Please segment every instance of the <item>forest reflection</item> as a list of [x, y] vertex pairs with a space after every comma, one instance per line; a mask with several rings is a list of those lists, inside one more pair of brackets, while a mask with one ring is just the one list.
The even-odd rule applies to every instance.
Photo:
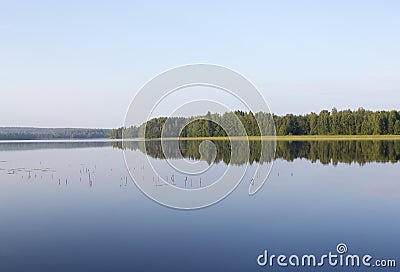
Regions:
[[[229, 141], [218, 140], [214, 142], [217, 152], [214, 162], [219, 162], [230, 163], [236, 165], [247, 163], [256, 163], [270, 162], [275, 159], [282, 159], [288, 161], [292, 161], [296, 159], [305, 159], [314, 163], [319, 162], [325, 165], [330, 164], [336, 165], [340, 163], [350, 164], [355, 163], [362, 165], [372, 162], [388, 163], [386, 162], [397, 163], [400, 159], [400, 141], [385, 141], [381, 140], [375, 141], [366, 140], [304, 141], [278, 141], [274, 143], [271, 141], [248, 141], [250, 153], [248, 157], [245, 152], [247, 143], [246, 141], [235, 142], [231, 155], [231, 145]], [[162, 149], [161, 141], [153, 140], [151, 141], [139, 141], [123, 142], [113, 142], [112, 146], [116, 148], [126, 148], [132, 150], [139, 150], [153, 158], [165, 159], [166, 158], [180, 158], [179, 150], [175, 148], [176, 145], [165, 143], [165, 153]], [[181, 153], [184, 158], [199, 160], [200, 158], [199, 146], [202, 141], [192, 140], [180, 140], [179, 143]], [[212, 154], [207, 155], [207, 149], [203, 155], [203, 159], [211, 163]], [[263, 157], [260, 157], [262, 147], [264, 148]], [[276, 145], [276, 151], [274, 157], [274, 145]]]

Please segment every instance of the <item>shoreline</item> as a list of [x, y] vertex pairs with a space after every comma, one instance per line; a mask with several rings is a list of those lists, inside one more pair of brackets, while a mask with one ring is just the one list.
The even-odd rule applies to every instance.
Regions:
[[[231, 136], [231, 140], [242, 141], [250, 140], [251, 141], [259, 141], [257, 140], [269, 141], [273, 140], [280, 141], [353, 141], [360, 140], [358, 141], [366, 140], [373, 141], [396, 140], [400, 140], [400, 135], [292, 135], [290, 136], [248, 136], [250, 137], [238, 136], [232, 137]], [[40, 142], [109, 142], [132, 141], [160, 141], [162, 138], [150, 138], [146, 139], [142, 138], [121, 139], [99, 138], [78, 138], [74, 139], [46, 139], [24, 140], [0, 140], [0, 143], [14, 143], [23, 142], [27, 143]], [[175, 140], [200, 141], [210, 140], [219, 141], [226, 141], [230, 140], [230, 137], [184, 137], [180, 138], [172, 137], [170, 138], [164, 138], [164, 140], [169, 141]]]
[[[247, 137], [239, 136], [231, 137], [232, 140], [249, 140], [253, 141], [258, 140], [265, 140], [288, 141], [312, 141], [335, 140], [341, 141], [350, 140], [400, 140], [400, 135], [294, 135], [290, 136], [262, 136], [264, 137], [256, 136], [251, 136]], [[173, 137], [169, 138], [164, 138], [164, 140], [202, 140], [200, 141], [209, 140], [215, 140], [226, 141], [231, 139], [228, 137], [184, 137], [180, 138]], [[150, 138], [146, 139], [142, 138], [134, 138], [132, 139], [125, 139], [125, 141], [158, 141], [162, 138]]]

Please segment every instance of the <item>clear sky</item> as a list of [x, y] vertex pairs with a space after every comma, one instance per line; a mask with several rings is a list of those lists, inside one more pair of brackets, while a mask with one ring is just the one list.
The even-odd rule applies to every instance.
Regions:
[[126, 110], [134, 95], [141, 86], [158, 73], [175, 66], [197, 62], [218, 64], [235, 69], [253, 81], [262, 91], [274, 113], [303, 113], [336, 107], [340, 109], [363, 107], [369, 109], [400, 109], [400, 1], [164, 1], [0, 1], [0, 126], [81, 127], [116, 127], [122, 124]]

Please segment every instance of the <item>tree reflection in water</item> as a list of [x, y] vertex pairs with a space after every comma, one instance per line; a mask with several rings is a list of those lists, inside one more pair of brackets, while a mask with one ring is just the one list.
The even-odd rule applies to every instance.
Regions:
[[[268, 154], [273, 154], [274, 142], [268, 142], [264, 145], [266, 157], [260, 158], [261, 150], [262, 146], [261, 141], [249, 141], [250, 155], [248, 162], [245, 155], [242, 151], [247, 143], [246, 141], [241, 141], [231, 153], [231, 146], [229, 141], [221, 140], [213, 140], [217, 150], [215, 161], [240, 165], [246, 163], [256, 163], [270, 162], [274, 159], [283, 159], [288, 161], [292, 161], [296, 159], [307, 159], [314, 163], [318, 161], [323, 164], [331, 164], [336, 165], [339, 163], [357, 163], [361, 165], [372, 162], [390, 162], [395, 163], [400, 160], [400, 141], [373, 140], [346, 140], [342, 141], [338, 140], [326, 141], [276, 141], [276, 153], [274, 158]], [[154, 158], [178, 158], [179, 151], [174, 148], [169, 149], [167, 143], [164, 155], [162, 148], [161, 141], [152, 140], [147, 142], [142, 141], [118, 142], [113, 142], [112, 146], [118, 148], [127, 148], [133, 150], [139, 150]], [[202, 140], [180, 140], [180, 151], [183, 157], [198, 160], [200, 157], [199, 146]], [[211, 163], [209, 160], [212, 156], [207, 156], [207, 150], [204, 159]]]

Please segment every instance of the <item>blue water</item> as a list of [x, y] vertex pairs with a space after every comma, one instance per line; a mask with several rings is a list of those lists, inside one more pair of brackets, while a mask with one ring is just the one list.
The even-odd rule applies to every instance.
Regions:
[[267, 182], [255, 196], [248, 196], [248, 184], [244, 180], [234, 192], [222, 201], [208, 208], [186, 211], [167, 208], [147, 198], [133, 183], [126, 168], [122, 150], [111, 146], [107, 143], [78, 145], [53, 143], [13, 145], [0, 143], [0, 271], [398, 271], [398, 268], [353, 268], [324, 266], [299, 268], [272, 266], [259, 267], [256, 262], [257, 256], [267, 250], [272, 254], [299, 255], [336, 253], [336, 245], [343, 242], [347, 245], [349, 254], [370, 254], [376, 259], [396, 259], [400, 262], [399, 217], [400, 200], [399, 163], [368, 163], [364, 165], [340, 163], [336, 166], [296, 159], [292, 162], [277, 159]]

